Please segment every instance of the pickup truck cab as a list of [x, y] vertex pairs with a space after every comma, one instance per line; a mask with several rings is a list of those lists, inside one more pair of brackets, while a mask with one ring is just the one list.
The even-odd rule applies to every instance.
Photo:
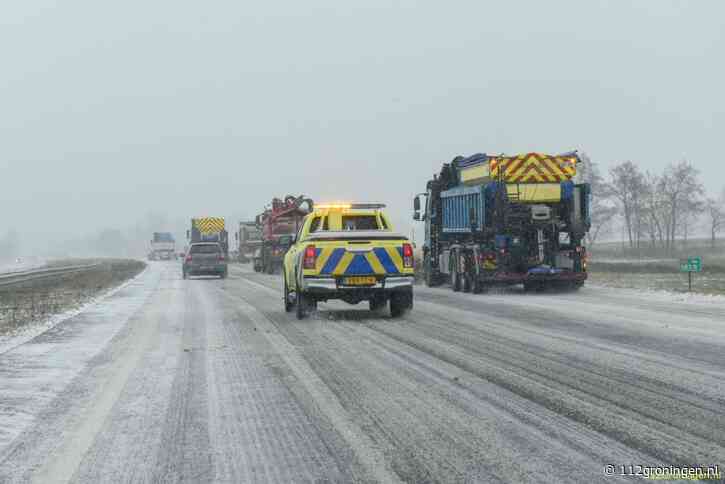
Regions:
[[381, 204], [337, 204], [333, 205], [317, 205], [312, 212], [305, 217], [284, 259], [284, 303], [287, 313], [296, 307], [297, 318], [302, 319], [321, 301], [337, 299], [353, 304], [368, 300], [371, 310], [379, 311], [390, 302], [390, 312], [393, 317], [400, 317], [413, 306], [414, 263], [412, 246], [406, 237], [394, 232]]

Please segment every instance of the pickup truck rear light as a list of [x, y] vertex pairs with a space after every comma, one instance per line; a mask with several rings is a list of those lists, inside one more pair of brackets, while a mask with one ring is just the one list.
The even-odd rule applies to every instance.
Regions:
[[315, 269], [316, 263], [317, 253], [316, 249], [314, 245], [311, 245], [306, 247], [304, 254], [303, 261], [303, 269]]
[[224, 261], [225, 259], [225, 258], [224, 254], [219, 254], [218, 260], [220, 261]]
[[413, 249], [411, 244], [404, 243], [402, 248], [403, 250], [403, 266], [406, 268], [412, 268], [414, 265]]

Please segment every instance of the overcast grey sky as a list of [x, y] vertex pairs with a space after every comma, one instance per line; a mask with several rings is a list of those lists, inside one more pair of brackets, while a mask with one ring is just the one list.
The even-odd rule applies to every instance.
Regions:
[[152, 210], [177, 218], [201, 214], [254, 215], [272, 196], [303, 192], [319, 199], [387, 200], [397, 219], [408, 223], [410, 201], [442, 163], [461, 153], [583, 150], [603, 166], [628, 158], [653, 171], [685, 156], [702, 170], [708, 189], [718, 192], [725, 183], [722, 152], [725, 130], [725, 44], [724, 37], [725, 1], [420, 1], [169, 1], [27, 0], [0, 4], [0, 203], [4, 227], [17, 227], [23, 234], [89, 232], [103, 227], [131, 225]]

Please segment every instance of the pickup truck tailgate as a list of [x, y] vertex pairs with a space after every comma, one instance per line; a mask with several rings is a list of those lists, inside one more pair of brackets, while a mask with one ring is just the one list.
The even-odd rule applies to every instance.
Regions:
[[403, 264], [403, 240], [380, 240], [370, 241], [358, 240], [336, 241], [316, 241], [315, 245], [317, 256], [315, 270], [305, 270], [305, 276], [330, 276], [334, 277], [345, 276], [370, 275], [380, 276], [391, 275], [410, 275], [414, 272], [412, 268], [405, 268]]

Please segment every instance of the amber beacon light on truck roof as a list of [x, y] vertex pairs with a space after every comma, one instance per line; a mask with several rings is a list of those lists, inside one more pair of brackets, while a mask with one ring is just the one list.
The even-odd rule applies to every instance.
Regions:
[[373, 210], [386, 208], [386, 205], [382, 203], [324, 203], [322, 204], [316, 204], [315, 209], [339, 209], [362, 210]]

